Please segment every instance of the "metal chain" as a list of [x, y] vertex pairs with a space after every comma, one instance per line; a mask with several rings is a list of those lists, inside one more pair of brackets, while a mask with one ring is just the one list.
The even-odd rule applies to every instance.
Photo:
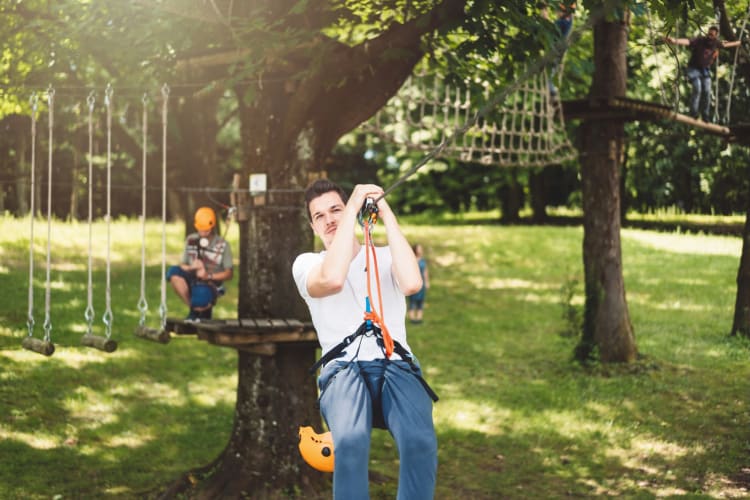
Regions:
[[34, 235], [35, 207], [35, 152], [36, 148], [38, 96], [35, 92], [30, 99], [32, 111], [31, 122], [31, 141], [30, 190], [30, 229], [29, 252], [29, 273], [28, 296], [28, 309], [27, 320], [28, 336], [33, 338], [33, 332], [35, 323], [34, 316], [34, 295], [33, 288], [34, 266]]
[[112, 163], [111, 156], [111, 147], [112, 129], [111, 125], [112, 115], [112, 98], [113, 90], [110, 84], [108, 84], [105, 93], [105, 102], [107, 113], [107, 170], [106, 193], [106, 219], [107, 231], [106, 254], [106, 286], [105, 297], [106, 309], [103, 317], [103, 321], [105, 325], [106, 338], [110, 339], [112, 330], [113, 316], [111, 305], [111, 256], [110, 252], [111, 242], [111, 170]]
[[88, 257], [87, 306], [84, 315], [87, 326], [87, 334], [92, 335], [95, 314], [93, 304], [92, 263], [92, 251], [93, 203], [92, 204], [93, 193], [93, 113], [95, 102], [94, 91], [91, 91], [87, 99], [88, 109], [88, 208]]
[[52, 189], [53, 141], [54, 111], [54, 96], [55, 92], [50, 84], [47, 93], [48, 100], [49, 130], [48, 153], [47, 204], [47, 237], [46, 260], [45, 310], [45, 317], [43, 326], [44, 330], [44, 341], [49, 342], [51, 338], [51, 334], [52, 326], [50, 317], [51, 295], [51, 280], [50, 276], [51, 260], [51, 220], [52, 214], [51, 210], [52, 198]]

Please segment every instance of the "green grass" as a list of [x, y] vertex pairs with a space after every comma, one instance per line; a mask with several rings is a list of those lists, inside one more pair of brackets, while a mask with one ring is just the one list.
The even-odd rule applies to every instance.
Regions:
[[[741, 247], [740, 238], [623, 230], [623, 258], [628, 305], [642, 360], [633, 366], [595, 366], [585, 369], [570, 361], [575, 342], [563, 312], [582, 305], [581, 228], [444, 225], [407, 225], [409, 239], [423, 243], [430, 263], [431, 282], [424, 324], [409, 327], [410, 342], [441, 399], [434, 408], [440, 459], [436, 499], [554, 498], [603, 496], [720, 498], [746, 496], [750, 422], [747, 400], [749, 342], [728, 337], [733, 313], [736, 274]], [[87, 225], [53, 224], [51, 335], [59, 349], [50, 359], [19, 349], [26, 330], [29, 220], [1, 219], [0, 356], [0, 498], [137, 498], [155, 490], [189, 468], [206, 464], [224, 448], [232, 425], [236, 384], [236, 353], [187, 338], [176, 338], [166, 346], [133, 339], [140, 282], [140, 223], [120, 220], [112, 224], [112, 300], [118, 351], [108, 355], [76, 346], [85, 328]], [[388, 434], [375, 430], [372, 451], [372, 498], [395, 498], [399, 456]], [[148, 283], [149, 321], [157, 322], [161, 255], [160, 225], [148, 222]], [[36, 221], [35, 334], [41, 336], [44, 311], [46, 224]], [[98, 236], [94, 246], [96, 329], [101, 332], [106, 241]], [[182, 225], [168, 227], [168, 261], [177, 260], [182, 244]], [[235, 316], [236, 281], [220, 303], [217, 316]], [[170, 293], [169, 314], [184, 315], [184, 308]], [[95, 234], [102, 235], [107, 227], [97, 222]], [[228, 233], [236, 248], [236, 228]], [[573, 291], [569, 304], [564, 290]]]

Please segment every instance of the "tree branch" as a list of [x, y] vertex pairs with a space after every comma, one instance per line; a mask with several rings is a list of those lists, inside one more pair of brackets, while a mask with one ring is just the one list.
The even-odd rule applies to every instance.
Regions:
[[305, 120], [296, 120], [293, 116], [306, 114], [311, 118], [322, 121], [318, 129], [326, 135], [320, 138], [324, 148], [328, 145], [332, 146], [339, 137], [373, 115], [395, 94], [412, 71], [415, 65], [425, 54], [422, 37], [438, 28], [461, 21], [465, 16], [465, 0], [445, 0], [431, 11], [401, 24], [395, 24], [376, 38], [354, 47], [349, 47], [332, 40], [325, 41], [319, 52], [318, 67], [314, 77], [304, 81], [294, 91], [287, 118], [288, 123], [304, 123]]

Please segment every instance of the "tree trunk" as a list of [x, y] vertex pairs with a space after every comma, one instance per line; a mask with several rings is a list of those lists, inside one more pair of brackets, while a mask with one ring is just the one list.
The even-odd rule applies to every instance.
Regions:
[[170, 139], [178, 139], [169, 143], [176, 143], [181, 146], [171, 148], [169, 152], [168, 187], [176, 185], [188, 187], [187, 192], [177, 193], [170, 189], [169, 202], [173, 215], [179, 216], [186, 222], [186, 233], [193, 232], [192, 215], [197, 208], [205, 205], [214, 207], [215, 203], [201, 190], [210, 187], [215, 187], [221, 179], [221, 168], [217, 165], [216, 142], [216, 135], [218, 131], [218, 121], [216, 115], [216, 108], [220, 98], [218, 94], [205, 93], [200, 96], [189, 95], [176, 100], [179, 104], [170, 115]]
[[530, 203], [532, 210], [532, 222], [539, 224], [546, 222], [547, 218], [546, 208], [547, 202], [547, 196], [544, 169], [535, 169], [529, 172], [529, 189]]
[[16, 215], [23, 216], [28, 214], [30, 201], [29, 194], [30, 170], [29, 145], [29, 137], [30, 119], [26, 115], [21, 118], [12, 122], [16, 128], [17, 143], [16, 160], [14, 166], [16, 206]]
[[523, 189], [518, 180], [518, 176], [517, 167], [513, 167], [508, 169], [506, 178], [507, 182], [499, 190], [501, 205], [501, 221], [507, 223], [516, 223], [520, 221], [520, 211], [523, 205]]
[[731, 335], [741, 335], [745, 337], [750, 337], [750, 201], [746, 213], [746, 219], [743, 231], [743, 241], [742, 250], [739, 267], [736, 279], [737, 287], [734, 315]]
[[[581, 156], [584, 230], [583, 251], [585, 282], [585, 295], [584, 332], [575, 353], [578, 359], [584, 360], [596, 355], [602, 362], [630, 362], [636, 359], [637, 351], [633, 330], [628, 313], [622, 269], [620, 230], [620, 168], [624, 136], [624, 123], [614, 120], [589, 120], [583, 124], [583, 150], [587, 153]], [[591, 97], [602, 98], [626, 95], [627, 11], [624, 21], [599, 21], [594, 28], [594, 48], [595, 72], [591, 90]]]

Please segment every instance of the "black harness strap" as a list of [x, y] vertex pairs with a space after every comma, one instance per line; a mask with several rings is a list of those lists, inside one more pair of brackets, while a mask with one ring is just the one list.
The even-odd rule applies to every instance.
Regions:
[[324, 355], [310, 368], [309, 373], [313, 374], [322, 366], [326, 364], [330, 361], [341, 356], [342, 356], [344, 350], [359, 336], [365, 334], [368, 329], [367, 322], [363, 322], [361, 326], [352, 334], [346, 337], [342, 342], [331, 349]]
[[[381, 330], [378, 326], [373, 325], [371, 321], [364, 321], [353, 334], [349, 335], [340, 343], [331, 349], [316, 362], [309, 370], [311, 374], [316, 372], [320, 367], [337, 358], [342, 356], [346, 348], [353, 343], [356, 338], [371, 331], [375, 334], [379, 344], [382, 348], [382, 335]], [[411, 353], [401, 345], [398, 341], [394, 340], [394, 352], [400, 356], [403, 361], [407, 362], [413, 374], [420, 382], [431, 399], [436, 403], [439, 399], [437, 395], [420, 374], [417, 366]]]

